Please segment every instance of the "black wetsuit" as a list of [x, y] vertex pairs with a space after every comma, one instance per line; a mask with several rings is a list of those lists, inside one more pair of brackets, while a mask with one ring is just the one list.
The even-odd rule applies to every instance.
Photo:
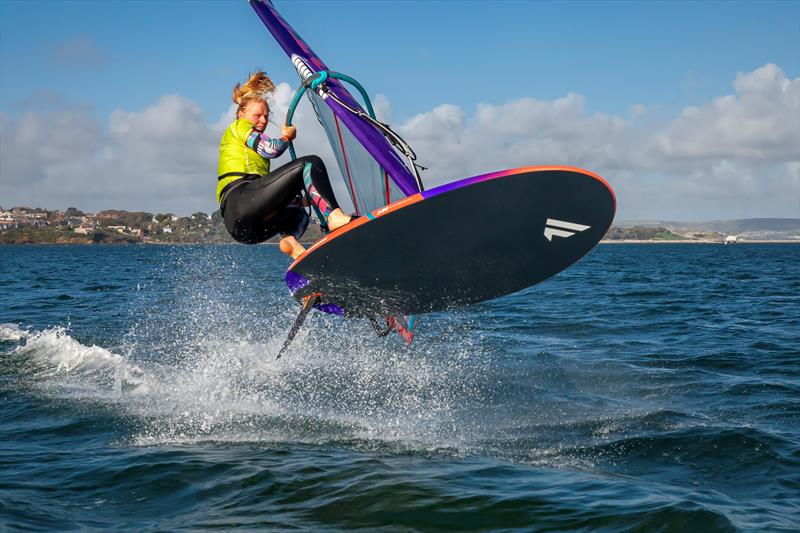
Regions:
[[247, 244], [254, 244], [262, 242], [277, 234], [299, 238], [305, 231], [309, 222], [308, 214], [303, 207], [299, 196], [304, 187], [303, 169], [309, 163], [311, 183], [333, 209], [338, 208], [324, 163], [318, 156], [310, 155], [299, 158], [276, 169], [265, 175], [251, 174], [243, 177], [231, 183], [223, 190], [220, 205], [226, 228], [236, 241]]

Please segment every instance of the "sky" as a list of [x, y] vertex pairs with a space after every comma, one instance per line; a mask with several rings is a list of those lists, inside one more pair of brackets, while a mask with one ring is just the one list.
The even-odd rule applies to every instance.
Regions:
[[[535, 165], [579, 166], [603, 176], [617, 192], [618, 220], [707, 220], [759, 217], [800, 217], [800, 1], [723, 2], [331, 1], [274, 1], [275, 7], [331, 68], [357, 78], [371, 94], [379, 114], [417, 150], [428, 187], [496, 170]], [[217, 209], [214, 196], [219, 137], [233, 116], [230, 89], [256, 68], [264, 68], [277, 84], [269, 132], [277, 130], [298, 80], [290, 63], [246, 1], [0, 1], [0, 205], [86, 210], [117, 209], [184, 214]], [[297, 111], [298, 152], [321, 154], [336, 181], [340, 178], [324, 135], [307, 103]]]

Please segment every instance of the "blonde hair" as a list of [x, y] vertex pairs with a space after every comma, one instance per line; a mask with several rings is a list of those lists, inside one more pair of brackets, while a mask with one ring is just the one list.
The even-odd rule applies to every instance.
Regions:
[[243, 84], [237, 83], [233, 90], [232, 96], [233, 100], [238, 106], [237, 113], [242, 111], [253, 101], [263, 102], [268, 105], [267, 98], [275, 89], [275, 85], [272, 81], [261, 69], [249, 75], [248, 81]]

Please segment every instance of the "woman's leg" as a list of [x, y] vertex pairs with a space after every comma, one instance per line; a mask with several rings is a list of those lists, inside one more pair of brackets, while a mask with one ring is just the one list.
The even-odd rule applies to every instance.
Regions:
[[[296, 220], [298, 225], [302, 223], [295, 217], [287, 216], [287, 209], [303, 188], [306, 179], [310, 199], [328, 221], [329, 229], [336, 229], [350, 221], [350, 217], [340, 209], [333, 193], [322, 159], [312, 155], [303, 157], [281, 166], [268, 174], [252, 179], [233, 188], [223, 199], [225, 224], [229, 232], [237, 241], [249, 244], [262, 242], [279, 232], [286, 236], [294, 236], [296, 241], [305, 229], [304, 225], [298, 236], [294, 226], [286, 220]], [[290, 242], [293, 256], [297, 253], [299, 242]]]
[[305, 216], [305, 212], [300, 205], [290, 205], [302, 189], [302, 181], [300, 177], [302, 165], [296, 164], [294, 173], [283, 167], [269, 174], [252, 179], [244, 177], [241, 184], [235, 183], [232, 189], [223, 195], [223, 216], [227, 230], [236, 241], [247, 244], [254, 244], [262, 242], [279, 232], [296, 233], [285, 229], [292, 220], [301, 225], [300, 215]]
[[308, 193], [309, 199], [314, 205], [319, 213], [324, 217], [330, 230], [335, 230], [351, 221], [351, 217], [340, 208], [334, 194], [327, 171], [321, 159], [315, 155], [307, 155], [299, 158], [282, 166], [269, 174], [270, 177], [277, 175], [277, 179], [294, 179], [298, 174], [302, 177], [301, 186], [304, 186]]
[[351, 221], [351, 217], [343, 212], [336, 201], [325, 166], [319, 156], [311, 155], [300, 158], [295, 161], [303, 161], [303, 181], [311, 201], [317, 209], [326, 219], [330, 230], [335, 230]]

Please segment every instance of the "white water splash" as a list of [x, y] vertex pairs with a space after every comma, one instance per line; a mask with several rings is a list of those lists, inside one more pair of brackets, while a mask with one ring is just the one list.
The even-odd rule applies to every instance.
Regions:
[[10, 354], [29, 363], [30, 377], [38, 388], [52, 398], [96, 402], [116, 410], [139, 427], [130, 438], [137, 445], [187, 444], [207, 441], [230, 442], [286, 442], [321, 443], [347, 440], [357, 446], [385, 446], [405, 450], [459, 449], [468, 430], [460, 425], [456, 412], [471, 394], [475, 400], [479, 395], [471, 387], [468, 376], [482, 371], [466, 350], [446, 355], [406, 349], [399, 339], [395, 342], [369, 337], [368, 325], [344, 325], [338, 318], [316, 317], [310, 320], [320, 333], [314, 337], [305, 330], [282, 360], [273, 359], [281, 344], [285, 328], [274, 327], [274, 338], [253, 338], [252, 331], [237, 337], [212, 334], [195, 316], [194, 335], [173, 336], [158, 335], [164, 344], [152, 345], [129, 338], [120, 355], [102, 347], [80, 343], [61, 327], [27, 334], [25, 345], [16, 347]]
[[[158, 424], [148, 424], [134, 440], [144, 445], [206, 441], [300, 442], [311, 443], [342, 441], [380, 442], [414, 450], [458, 447], [465, 430], [454, 417], [459, 405], [467, 401], [469, 385], [466, 381], [468, 357], [437, 357], [404, 349], [400, 342], [391, 344], [364, 336], [369, 332], [346, 327], [338, 334], [322, 331], [326, 344], [309, 335], [300, 335], [286, 357], [276, 362], [274, 356], [281, 344], [282, 335], [260, 341], [207, 338], [194, 348], [196, 358], [160, 376], [160, 387], [150, 398], [150, 402], [130, 406], [146, 419], [156, 413]], [[479, 364], [470, 369], [480, 374]]]
[[37, 332], [28, 332], [19, 338], [26, 343], [15, 348], [10, 355], [27, 361], [31, 364], [32, 376], [41, 387], [57, 394], [70, 392], [72, 396], [89, 397], [107, 397], [111, 393], [121, 393], [122, 387], [137, 388], [144, 385], [142, 368], [128, 363], [125, 358], [96, 345], [89, 346], [82, 344], [69, 335], [65, 328], [57, 327]]
[[28, 337], [29, 333], [27, 330], [23, 330], [18, 324], [8, 323], [2, 323], [0, 326], [0, 342], [6, 341], [17, 342], [22, 340]]
[[16, 350], [21, 354], [30, 354], [34, 360], [45, 363], [48, 372], [53, 374], [60, 373], [67, 373], [79, 370], [96, 370], [118, 365], [121, 361], [121, 357], [95, 345], [85, 346], [71, 337], [64, 328], [53, 328], [27, 336], [27, 343]]
[[238, 265], [225, 247], [209, 249], [175, 250], [153, 276], [159, 282], [145, 285], [130, 302], [134, 320], [113, 349], [80, 342], [63, 328], [30, 333], [14, 354], [29, 363], [33, 385], [57, 400], [64, 398], [101, 403], [130, 422], [132, 443], [145, 445], [195, 442], [211, 440], [223, 442], [364, 442], [416, 450], [459, 447], [471, 431], [463, 413], [481, 401], [480, 381], [488, 378], [491, 357], [462, 334], [441, 329], [436, 337], [407, 349], [399, 338], [377, 339], [366, 321], [349, 321], [313, 313], [285, 356], [279, 362], [274, 359], [298, 310], [278, 281], [254, 278], [252, 264]]

